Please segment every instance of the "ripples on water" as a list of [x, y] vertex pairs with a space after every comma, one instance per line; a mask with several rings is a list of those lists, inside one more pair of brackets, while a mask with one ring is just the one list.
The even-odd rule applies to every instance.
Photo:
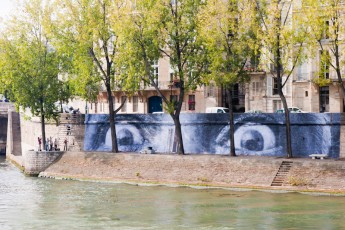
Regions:
[[26, 177], [15, 167], [0, 158], [0, 229], [141, 229], [345, 229], [345, 197], [315, 196], [292, 193], [272, 193], [253, 191], [237, 191], [217, 189], [207, 189], [181, 188], [161, 186], [140, 186], [121, 184], [85, 182]]

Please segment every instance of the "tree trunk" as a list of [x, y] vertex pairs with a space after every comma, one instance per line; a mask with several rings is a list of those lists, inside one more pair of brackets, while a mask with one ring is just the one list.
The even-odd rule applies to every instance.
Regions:
[[341, 71], [339, 52], [339, 46], [337, 45], [335, 45], [335, 55], [336, 66], [336, 70], [338, 82], [338, 84], [341, 89], [343, 97], [343, 107], [345, 107], [345, 85], [344, 87]]
[[286, 127], [286, 142], [287, 158], [291, 158], [293, 157], [292, 153], [291, 140], [291, 131], [290, 116], [289, 118], [290, 113], [288, 109], [288, 108], [285, 96], [282, 91], [283, 87], [282, 82], [282, 78], [283, 70], [281, 62], [281, 55], [280, 42], [279, 35], [277, 35], [277, 40], [276, 59], [277, 73], [278, 93], [282, 101], [284, 110]]
[[175, 128], [175, 140], [177, 141], [178, 149], [178, 153], [179, 155], [183, 155], [185, 154], [183, 141], [181, 125], [180, 120], [180, 113], [182, 108], [182, 104], [184, 96], [184, 82], [181, 78], [179, 83], [180, 85], [180, 90], [178, 102], [175, 108], [174, 107], [175, 111], [173, 114], [170, 114], [174, 122]]
[[232, 85], [229, 85], [226, 90], [227, 90], [227, 93], [229, 105], [229, 127], [230, 125], [229, 129], [230, 145], [230, 156], [236, 156], [235, 148], [234, 131], [235, 128], [234, 125], [233, 107], [232, 102]]
[[180, 117], [176, 115], [173, 117], [175, 128], [175, 140], [177, 140], [177, 147], [178, 153], [179, 155], [183, 155], [185, 154], [184, 149], [182, 134], [181, 124], [179, 118]]
[[115, 121], [115, 114], [114, 110], [112, 93], [111, 89], [110, 84], [108, 81], [106, 84], [107, 93], [109, 108], [109, 120], [111, 132], [112, 148], [111, 152], [118, 153], [118, 147], [116, 134]]
[[292, 152], [291, 141], [291, 129], [290, 116], [290, 112], [289, 112], [287, 104], [286, 99], [281, 89], [280, 90], [279, 88], [278, 93], [282, 101], [283, 105], [285, 118], [286, 128], [286, 142], [287, 154], [287, 158], [293, 158]]
[[42, 143], [43, 147], [42, 145], [42, 150], [45, 150], [46, 141], [45, 126], [45, 117], [43, 113], [41, 113], [41, 127], [42, 139]]

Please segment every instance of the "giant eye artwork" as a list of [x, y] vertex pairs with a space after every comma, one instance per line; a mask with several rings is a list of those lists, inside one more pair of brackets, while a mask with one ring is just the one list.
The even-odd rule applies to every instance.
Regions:
[[[251, 114], [235, 114], [234, 121], [234, 135], [236, 155], [277, 156], [281, 157], [286, 156], [286, 128], [284, 114]], [[166, 114], [155, 116], [147, 114], [123, 114], [116, 117], [116, 128], [118, 148], [123, 152], [139, 152], [144, 149], [150, 147], [157, 153], [173, 153], [176, 149], [174, 124], [170, 116]], [[340, 114], [330, 114], [299, 113], [290, 115], [291, 122], [292, 146], [294, 157], [307, 157], [311, 154], [318, 153], [326, 154], [331, 158], [339, 158], [340, 146]], [[182, 134], [186, 153], [193, 154], [215, 154], [228, 155], [230, 150], [230, 133], [229, 118], [227, 114], [180, 114]], [[107, 115], [91, 114], [86, 117], [84, 151], [110, 151], [112, 145], [110, 128]]]
[[250, 122], [238, 128], [235, 132], [235, 148], [238, 153], [248, 154], [271, 155], [275, 155], [277, 151], [281, 151], [281, 146], [276, 147], [276, 137], [274, 133], [268, 126]]
[[[131, 152], [140, 151], [144, 143], [144, 139], [138, 128], [133, 125], [123, 125], [118, 127], [116, 131], [117, 135], [117, 141], [119, 146], [119, 150], [122, 151], [127, 152]], [[112, 145], [111, 138], [111, 132], [110, 128], [107, 132], [105, 139], [105, 145], [110, 147], [108, 148], [111, 149], [111, 143]]]
[[[279, 127], [279, 123], [276, 121], [272, 115], [262, 114], [240, 114], [235, 117], [235, 130], [234, 134], [235, 146], [235, 150], [237, 155], [255, 155], [276, 156], [282, 154], [283, 139], [280, 137], [284, 136], [283, 130]], [[230, 148], [230, 128], [227, 124], [219, 133], [216, 139], [215, 148], [215, 154], [229, 154]]]

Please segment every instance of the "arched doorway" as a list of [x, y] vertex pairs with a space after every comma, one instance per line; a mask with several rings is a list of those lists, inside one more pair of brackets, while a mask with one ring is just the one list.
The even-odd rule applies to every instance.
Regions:
[[151, 113], [156, 112], [160, 112], [164, 111], [162, 109], [162, 98], [158, 96], [153, 96], [149, 98], [148, 103], [148, 112]]

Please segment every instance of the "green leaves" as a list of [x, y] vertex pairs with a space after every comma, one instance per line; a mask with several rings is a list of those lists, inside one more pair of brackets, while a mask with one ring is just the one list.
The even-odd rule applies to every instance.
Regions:
[[53, 118], [57, 115], [54, 110], [54, 102], [59, 101], [59, 93], [60, 89], [63, 84], [58, 77], [60, 72], [61, 56], [50, 44], [50, 39], [43, 26], [45, 18], [49, 13], [46, 6], [40, 1], [36, 0], [25, 4], [23, 10], [23, 14], [21, 18], [12, 18], [16, 20], [10, 21], [2, 35], [0, 42], [2, 48], [0, 53], [1, 59], [0, 67], [1, 69], [1, 82], [4, 83], [4, 88], [10, 92], [16, 102], [17, 107], [29, 108], [33, 115], [43, 115], [47, 118]]
[[208, 67], [209, 73], [204, 80], [205, 82], [214, 81], [219, 85], [231, 85], [243, 81], [247, 76], [244, 70], [244, 67], [247, 60], [255, 51], [257, 41], [255, 37], [254, 23], [253, 4], [246, 0], [240, 1], [223, 1], [209, 0], [206, 7], [203, 9], [198, 18], [199, 22], [198, 27], [199, 35], [203, 41], [203, 45], [208, 52]]

